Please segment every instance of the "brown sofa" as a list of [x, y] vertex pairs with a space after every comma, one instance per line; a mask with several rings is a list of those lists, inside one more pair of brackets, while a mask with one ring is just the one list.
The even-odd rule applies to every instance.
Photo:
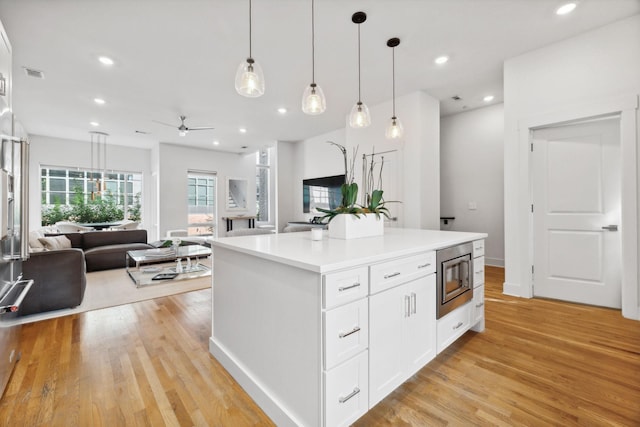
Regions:
[[133, 250], [140, 250], [154, 248], [147, 243], [147, 231], [143, 229], [136, 229], [133, 230], [95, 231], [76, 233], [47, 234], [47, 236], [65, 235], [71, 242], [72, 247], [83, 250], [86, 263], [86, 272], [120, 268], [124, 268], [126, 260], [126, 252]]
[[21, 316], [60, 309], [76, 307], [82, 302], [86, 286], [86, 272], [126, 267], [126, 252], [131, 250], [148, 249], [154, 247], [147, 244], [147, 230], [118, 230], [116, 231], [101, 231], [78, 233], [63, 233], [71, 242], [73, 248], [31, 253], [29, 259], [22, 263], [23, 279], [34, 279], [34, 284], [25, 299], [19, 313]]

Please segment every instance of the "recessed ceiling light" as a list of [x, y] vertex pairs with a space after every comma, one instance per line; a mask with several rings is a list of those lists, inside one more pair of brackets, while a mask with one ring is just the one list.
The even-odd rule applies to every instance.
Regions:
[[436, 64], [441, 65], [446, 63], [447, 61], [448, 63], [449, 57], [447, 56], [438, 56], [434, 61]]
[[239, 132], [242, 133], [246, 133], [247, 131], [247, 129], [245, 128], [239, 128]]
[[107, 102], [103, 99], [99, 98], [94, 98], [94, 102], [97, 104], [102, 105], [106, 103]]
[[105, 56], [101, 56], [97, 59], [104, 65], [108, 65], [109, 66], [114, 64], [114, 61], [110, 58]]
[[488, 95], [483, 98], [484, 103], [485, 102], [491, 102], [494, 98], [494, 96], [492, 95]]
[[96, 127], [100, 125], [98, 122], [93, 121], [89, 123], [91, 124], [89, 125]]
[[278, 113], [282, 114], [286, 114], [287, 113], [287, 109], [283, 107], [281, 107], [277, 109]]
[[215, 144], [216, 146], [220, 144], [221, 143], [217, 140], [215, 140], [212, 142], [214, 146]]
[[571, 13], [577, 6], [577, 4], [573, 2], [569, 3], [567, 3], [561, 6], [556, 10], [556, 14], [559, 15], [565, 15]]

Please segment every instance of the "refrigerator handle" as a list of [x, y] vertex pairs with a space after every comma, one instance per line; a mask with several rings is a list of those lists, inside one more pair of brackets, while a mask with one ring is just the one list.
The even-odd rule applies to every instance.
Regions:
[[21, 174], [20, 191], [21, 200], [20, 237], [20, 258], [25, 261], [29, 256], [29, 246], [28, 242], [29, 236], [29, 228], [28, 224], [29, 218], [29, 141], [25, 139], [20, 140], [21, 160]]

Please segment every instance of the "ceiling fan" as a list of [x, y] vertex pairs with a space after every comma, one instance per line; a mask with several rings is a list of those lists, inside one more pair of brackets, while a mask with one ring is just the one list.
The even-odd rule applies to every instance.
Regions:
[[179, 116], [181, 123], [179, 126], [175, 126], [175, 125], [153, 120], [155, 122], [163, 125], [172, 127], [178, 130], [180, 136], [185, 136], [189, 131], [202, 130], [207, 130], [216, 129], [213, 127], [187, 127], [184, 122], [187, 116], [181, 115]]

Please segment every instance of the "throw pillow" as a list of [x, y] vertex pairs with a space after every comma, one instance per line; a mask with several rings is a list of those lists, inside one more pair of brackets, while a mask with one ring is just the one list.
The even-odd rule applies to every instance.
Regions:
[[44, 248], [44, 245], [38, 240], [41, 238], [45, 238], [44, 233], [40, 230], [34, 230], [29, 233], [29, 245], [30, 249], [35, 249]]
[[71, 242], [66, 236], [55, 236], [51, 237], [45, 237], [38, 239], [43, 245], [47, 249], [52, 250], [63, 249], [72, 247]]

